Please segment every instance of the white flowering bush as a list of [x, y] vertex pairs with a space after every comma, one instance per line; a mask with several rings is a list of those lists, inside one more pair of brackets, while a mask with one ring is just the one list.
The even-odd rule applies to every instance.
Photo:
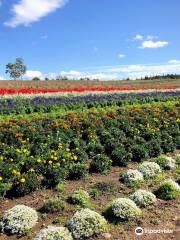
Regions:
[[180, 188], [179, 184], [171, 179], [167, 180], [165, 180], [156, 191], [155, 193], [157, 197], [158, 197], [165, 200], [170, 200], [175, 199], [179, 197], [180, 197]]
[[125, 183], [132, 183], [139, 182], [143, 181], [143, 175], [140, 171], [131, 169], [128, 170], [128, 171], [121, 176], [121, 180]]
[[130, 199], [134, 201], [135, 202], [137, 206], [142, 207], [146, 207], [155, 203], [156, 201], [156, 196], [152, 193], [148, 191], [144, 190], [141, 190], [141, 189], [137, 191], [131, 195], [130, 194]]
[[159, 165], [158, 164], [154, 162], [150, 162], [146, 161], [147, 162], [143, 162], [139, 167], [139, 171], [143, 174], [144, 178], [148, 179], [153, 177], [162, 171], [161, 170], [161, 169]]
[[160, 156], [156, 159], [156, 161], [160, 166], [162, 169], [168, 170], [175, 169], [176, 167], [176, 162], [173, 158], [168, 156], [162, 156], [164, 155]]
[[34, 240], [73, 240], [72, 236], [68, 229], [64, 227], [49, 226], [46, 228], [41, 230], [37, 235]]
[[142, 212], [141, 210], [135, 203], [135, 202], [128, 198], [119, 198], [115, 200], [114, 200], [110, 205], [107, 210], [111, 216], [111, 217], [116, 218], [113, 220], [126, 221], [138, 219], [142, 214]]
[[67, 224], [68, 229], [70, 230], [72, 234], [75, 239], [84, 239], [92, 236], [98, 234], [105, 232], [107, 229], [108, 224], [104, 217], [97, 213], [87, 208], [85, 209], [83, 209], [75, 213], [74, 215]]
[[4, 215], [0, 221], [0, 228], [2, 232], [6, 232], [12, 234], [18, 234], [20, 235], [31, 229], [37, 222], [38, 221], [38, 217], [37, 212], [33, 209], [24, 205], [16, 205], [16, 206], [8, 210], [4, 213]]

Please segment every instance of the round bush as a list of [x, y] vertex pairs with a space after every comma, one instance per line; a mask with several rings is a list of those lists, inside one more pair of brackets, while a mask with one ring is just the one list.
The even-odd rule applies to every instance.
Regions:
[[144, 160], [145, 159], [147, 159], [149, 155], [148, 156], [148, 151], [146, 147], [143, 145], [136, 145], [131, 148], [132, 157], [132, 161], [140, 162]]
[[108, 169], [109, 171], [112, 165], [112, 160], [104, 154], [97, 154], [93, 159], [90, 166], [91, 170], [91, 171], [101, 173], [107, 173]]
[[99, 234], [106, 231], [107, 229], [107, 222], [104, 217], [97, 213], [89, 209], [82, 209], [74, 214], [74, 215], [67, 224], [68, 229], [70, 230], [72, 234], [75, 239], [83, 239], [91, 237], [91, 236]]
[[165, 181], [160, 185], [159, 189], [157, 189], [155, 193], [157, 197], [159, 197], [161, 199], [166, 200], [170, 200], [178, 198], [180, 195], [180, 188], [179, 184], [174, 181], [170, 179]]
[[24, 205], [16, 205], [16, 206], [6, 211], [0, 222], [0, 228], [2, 232], [4, 232], [12, 234], [18, 234], [20, 235], [31, 229], [37, 222], [38, 221], [38, 217], [37, 212], [33, 209]]
[[132, 155], [131, 153], [127, 152], [127, 150], [123, 147], [125, 146], [123, 146], [119, 145], [121, 146], [116, 146], [116, 147], [112, 152], [111, 157], [113, 161], [113, 165], [118, 166], [127, 166], [130, 161], [131, 161]]
[[142, 189], [139, 190], [134, 193], [135, 194], [130, 195], [130, 199], [134, 201], [135, 202], [137, 206], [142, 207], [146, 207], [155, 203], [156, 201], [156, 196], [152, 193], [148, 191], [144, 190], [140, 190]]
[[72, 165], [69, 170], [69, 179], [73, 180], [77, 180], [86, 178], [88, 174], [88, 166], [86, 164], [80, 163], [76, 163], [72, 164]]
[[116, 219], [114, 220], [124, 221], [128, 221], [138, 219], [142, 214], [141, 210], [131, 199], [125, 198], [119, 198], [115, 200], [114, 200], [110, 206], [109, 206], [107, 210], [112, 217]]
[[176, 165], [176, 161], [171, 157], [165, 156], [161, 156], [157, 158], [156, 161], [160, 166], [162, 169], [168, 170], [175, 169]]
[[41, 181], [39, 176], [38, 176], [34, 173], [27, 173], [29, 174], [24, 174], [23, 176], [25, 180], [25, 182], [14, 186], [13, 185], [12, 189], [9, 194], [13, 196], [19, 197], [24, 196], [34, 191], [39, 189], [41, 185]]
[[73, 240], [72, 236], [68, 229], [64, 227], [58, 227], [52, 226], [48, 226], [46, 229], [42, 229], [37, 235], [34, 240]]
[[128, 171], [121, 176], [121, 180], [125, 183], [131, 183], [129, 184], [139, 182], [143, 181], [143, 175], [140, 171], [131, 169], [128, 170]]
[[146, 146], [148, 150], [149, 157], [151, 158], [159, 156], [162, 152], [161, 146], [160, 144], [160, 140], [158, 139], [153, 139], [155, 140], [148, 141], [146, 145]]
[[153, 162], [150, 162], [146, 161], [148, 162], [143, 162], [139, 167], [139, 171], [143, 174], [144, 178], [148, 179], [153, 177], [157, 174], [161, 172], [161, 168], [160, 167], [157, 163]]
[[60, 197], [54, 197], [52, 198], [51, 198], [45, 201], [43, 207], [42, 206], [41, 211], [47, 213], [51, 213], [62, 212], [64, 210], [65, 206], [65, 201]]
[[68, 200], [69, 200], [69, 202], [73, 204], [77, 204], [83, 207], [88, 207], [90, 204], [90, 197], [88, 193], [88, 192], [85, 191], [81, 189], [77, 190], [70, 196]]

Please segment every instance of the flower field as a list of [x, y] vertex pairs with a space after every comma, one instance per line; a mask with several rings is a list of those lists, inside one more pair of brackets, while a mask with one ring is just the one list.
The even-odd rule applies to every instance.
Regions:
[[[149, 81], [144, 85], [140, 87], [136, 81], [129, 87], [123, 83], [121, 87], [114, 83], [104, 83], [101, 87], [97, 81], [91, 87], [87, 85], [80, 87], [68, 86], [68, 81], [65, 88], [55, 87], [37, 86], [35, 82], [33, 87], [27, 87], [27, 83], [21, 83], [22, 88], [16, 87], [12, 88], [13, 82], [7, 87], [0, 83], [0, 190], [1, 212], [0, 229], [2, 233], [0, 239], [15, 239], [20, 236], [22, 240], [29, 239], [56, 239], [51, 236], [60, 236], [57, 239], [105, 239], [127, 239], [126, 234], [135, 239], [134, 229], [140, 225], [147, 228], [165, 228], [169, 225], [174, 231], [173, 235], [176, 239], [177, 229], [172, 219], [176, 214], [180, 194], [179, 183], [179, 169], [180, 159], [179, 155], [180, 141], [180, 89], [177, 81], [168, 85], [161, 84], [149, 85]], [[18, 222], [6, 226], [10, 219], [16, 219], [15, 214], [18, 214]], [[25, 219], [26, 211], [25, 205], [31, 208], [33, 218], [30, 213]], [[161, 215], [168, 207], [168, 214], [163, 219]], [[168, 235], [163, 235], [163, 239], [170, 239]], [[31, 226], [26, 225], [27, 221], [32, 222]], [[9, 209], [16, 204], [17, 208]], [[10, 209], [10, 213], [3, 211]], [[127, 212], [122, 209], [129, 208]], [[85, 221], [90, 221], [86, 226]], [[22, 229], [17, 229], [20, 224]]]

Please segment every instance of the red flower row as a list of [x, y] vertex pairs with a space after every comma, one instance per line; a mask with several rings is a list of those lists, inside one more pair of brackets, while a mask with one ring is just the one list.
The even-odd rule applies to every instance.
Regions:
[[122, 91], [134, 91], [153, 90], [175, 90], [179, 88], [180, 87], [173, 86], [167, 87], [169, 86], [163, 86], [161, 87], [152, 87], [134, 88], [136, 87], [116, 88], [83, 88], [65, 89], [60, 89], [62, 90], [54, 89], [8, 89], [2, 88], [4, 89], [0, 89], [0, 95], [8, 95], [25, 94], [34, 94], [57, 93], [74, 93], [93, 92], [103, 92]]

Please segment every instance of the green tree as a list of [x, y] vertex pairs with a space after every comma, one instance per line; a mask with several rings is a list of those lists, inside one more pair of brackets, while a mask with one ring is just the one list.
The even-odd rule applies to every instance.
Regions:
[[16, 58], [16, 62], [14, 63], [8, 63], [6, 66], [6, 74], [10, 74], [10, 77], [14, 79], [15, 80], [20, 79], [18, 78], [22, 78], [22, 76], [26, 73], [27, 69], [26, 65], [24, 64], [24, 60], [21, 58]]

